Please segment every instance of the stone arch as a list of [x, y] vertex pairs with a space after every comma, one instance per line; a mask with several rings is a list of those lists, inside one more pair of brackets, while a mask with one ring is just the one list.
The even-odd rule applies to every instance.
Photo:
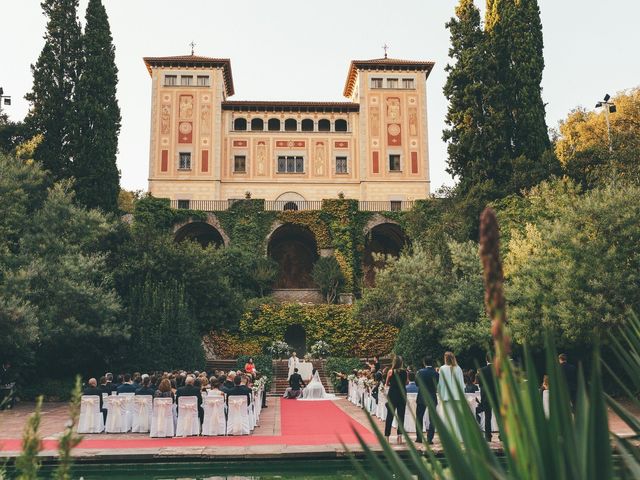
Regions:
[[191, 218], [183, 223], [177, 224], [174, 228], [174, 241], [179, 242], [189, 239], [198, 242], [204, 247], [213, 244], [219, 247], [225, 247], [229, 245], [230, 239], [222, 227], [219, 221], [215, 215], [209, 213], [205, 220]]
[[387, 260], [381, 259], [374, 260], [374, 254], [382, 254], [385, 258], [392, 257], [398, 258], [402, 250], [409, 242], [408, 238], [399, 224], [378, 214], [376, 214], [366, 225], [363, 232], [365, 237], [364, 253], [362, 263], [364, 284], [369, 287], [375, 285], [375, 270], [384, 268]]
[[317, 288], [313, 281], [311, 273], [318, 256], [318, 248], [315, 236], [310, 229], [298, 224], [276, 222], [267, 238], [267, 255], [278, 263], [280, 270], [278, 278], [274, 286], [277, 289], [310, 289]]
[[297, 356], [301, 358], [306, 354], [306, 330], [303, 325], [297, 324], [292, 324], [287, 327], [284, 336], [284, 341], [295, 351]]

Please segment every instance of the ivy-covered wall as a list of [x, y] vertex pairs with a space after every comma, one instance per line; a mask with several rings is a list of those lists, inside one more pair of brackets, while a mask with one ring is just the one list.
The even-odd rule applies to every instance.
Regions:
[[234, 358], [242, 354], [257, 355], [273, 342], [279, 340], [284, 341], [285, 332], [290, 325], [300, 325], [305, 329], [307, 346], [321, 339], [330, 345], [331, 356], [352, 356], [359, 357], [385, 354], [391, 352], [398, 334], [396, 327], [377, 321], [363, 323], [353, 317], [353, 307], [348, 305], [265, 304], [258, 308], [245, 313], [240, 323], [239, 331], [232, 334], [225, 332], [214, 332], [205, 339], [209, 355], [213, 353], [221, 358]]

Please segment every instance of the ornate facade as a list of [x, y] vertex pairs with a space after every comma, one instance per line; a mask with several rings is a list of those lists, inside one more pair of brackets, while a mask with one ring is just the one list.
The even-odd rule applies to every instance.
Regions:
[[433, 66], [433, 62], [390, 59], [357, 60], [351, 61], [344, 89], [345, 102], [234, 101], [227, 99], [234, 94], [230, 60], [189, 55], [173, 57], [148, 57], [144, 60], [152, 80], [152, 96], [149, 177], [149, 190], [154, 196], [172, 199], [179, 208], [198, 208], [198, 201], [217, 201], [252, 197], [272, 201], [284, 208], [292, 203], [342, 197], [363, 201], [398, 202], [427, 198], [430, 192], [426, 99], [426, 80]]

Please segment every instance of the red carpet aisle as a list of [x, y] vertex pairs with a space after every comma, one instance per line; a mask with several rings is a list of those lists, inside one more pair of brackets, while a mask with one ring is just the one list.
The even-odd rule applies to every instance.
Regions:
[[[281, 404], [281, 435], [271, 436], [250, 435], [246, 436], [166, 438], [150, 438], [142, 433], [139, 438], [128, 438], [124, 439], [110, 438], [107, 434], [87, 435], [77, 448], [84, 449], [149, 449], [171, 447], [225, 446], [279, 445], [315, 445], [338, 444], [342, 441], [346, 444], [357, 444], [357, 438], [352, 430], [352, 425], [369, 444], [377, 442], [373, 433], [354, 420], [331, 401], [307, 401], [283, 400]], [[21, 439], [0, 439], [0, 451], [15, 451], [21, 449]], [[56, 450], [57, 440], [44, 440], [43, 445], [44, 450]]]

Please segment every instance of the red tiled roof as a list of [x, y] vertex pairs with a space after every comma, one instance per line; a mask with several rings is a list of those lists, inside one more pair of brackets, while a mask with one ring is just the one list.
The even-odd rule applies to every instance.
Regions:
[[401, 70], [424, 71], [427, 78], [434, 65], [434, 62], [428, 61], [421, 61], [398, 59], [384, 57], [384, 58], [365, 60], [353, 60], [351, 61], [343, 93], [345, 97], [350, 97], [354, 87], [356, 75], [358, 70], [376, 69], [377, 70]]
[[181, 55], [179, 56], [157, 57], [144, 57], [143, 59], [150, 75], [153, 67], [188, 67], [190, 66], [201, 67], [223, 68], [223, 76], [225, 84], [225, 88], [227, 96], [233, 96], [234, 90], [230, 59], [226, 58], [216, 58], [193, 55]]
[[334, 102], [312, 101], [226, 101], [222, 103], [222, 110], [260, 110], [267, 111], [271, 110], [282, 111], [309, 111], [320, 110], [324, 111], [328, 110], [337, 111], [359, 111], [359, 103], [349, 102]]

